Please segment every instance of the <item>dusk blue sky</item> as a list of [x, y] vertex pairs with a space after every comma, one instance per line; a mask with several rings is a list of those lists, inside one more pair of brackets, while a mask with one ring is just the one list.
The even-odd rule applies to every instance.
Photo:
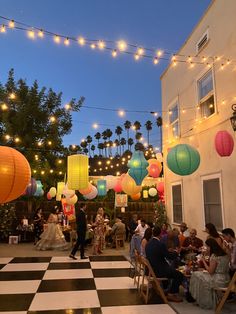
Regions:
[[[154, 66], [151, 60], [145, 60], [135, 61], [131, 56], [123, 55], [113, 59], [109, 53], [96, 50], [92, 50], [88, 47], [81, 47], [75, 43], [67, 47], [55, 44], [51, 38], [46, 37], [42, 40], [29, 40], [24, 32], [8, 30], [6, 34], [0, 34], [0, 82], [5, 83], [9, 69], [14, 67], [16, 78], [25, 78], [30, 85], [36, 78], [41, 86], [52, 87], [56, 92], [63, 91], [63, 102], [66, 103], [70, 98], [84, 96], [86, 99], [84, 104], [88, 106], [103, 107], [117, 109], [161, 111], [161, 99], [160, 76], [167, 65], [168, 61], [161, 61], [158, 65]], [[87, 0], [43, 0], [39, 1], [25, 0], [0, 0], [0, 15], [14, 19], [58, 33], [74, 36], [81, 35], [88, 38], [100, 39], [117, 41], [121, 39], [142, 46], [176, 52], [184, 42], [210, 3], [210, 0]], [[102, 132], [105, 128], [109, 128], [114, 132], [116, 125], [122, 125], [127, 120], [133, 121], [138, 120], [143, 124], [148, 120], [156, 121], [150, 114], [127, 113], [122, 119], [114, 112], [109, 112], [92, 109], [82, 108], [81, 112], [73, 114], [73, 128], [72, 133], [64, 138], [65, 145], [80, 143], [81, 139], [89, 135], [93, 136], [97, 131]], [[158, 147], [160, 143], [157, 128], [153, 126], [151, 134], [151, 144]], [[94, 130], [91, 125], [95, 122], [103, 124], [99, 129]], [[145, 137], [146, 132], [143, 128], [142, 131]]]

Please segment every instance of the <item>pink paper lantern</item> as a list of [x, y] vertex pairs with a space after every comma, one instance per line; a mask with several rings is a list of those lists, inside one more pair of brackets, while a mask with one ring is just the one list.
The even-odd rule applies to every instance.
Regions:
[[233, 138], [230, 133], [229, 133], [226, 131], [218, 131], [215, 138], [215, 148], [218, 154], [222, 157], [230, 156], [232, 154], [234, 147], [234, 142]]
[[52, 197], [50, 193], [48, 191], [47, 195], [47, 199], [50, 200], [52, 199]]
[[115, 186], [114, 185], [113, 190], [117, 193], [123, 192], [122, 191], [122, 184], [121, 186], [122, 178], [120, 177], [118, 178], [117, 178]]
[[163, 194], [164, 192], [164, 182], [160, 182], [158, 183], [157, 183], [156, 187], [158, 192], [160, 193], [158, 194]]

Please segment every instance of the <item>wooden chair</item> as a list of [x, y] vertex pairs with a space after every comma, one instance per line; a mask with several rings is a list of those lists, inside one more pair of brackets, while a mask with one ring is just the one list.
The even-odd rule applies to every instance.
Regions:
[[168, 304], [168, 301], [166, 296], [161, 286], [161, 281], [168, 281], [168, 278], [157, 278], [149, 262], [146, 258], [142, 257], [141, 258], [141, 262], [143, 266], [144, 271], [143, 272], [142, 282], [140, 286], [140, 293], [142, 297], [143, 297], [146, 304], [147, 304], [150, 297], [150, 287], [152, 286], [155, 290], [160, 296], [164, 302], [164, 303]]
[[140, 279], [143, 275], [144, 274], [144, 270], [145, 270], [142, 263], [142, 258], [138, 251], [136, 249], [135, 251], [134, 268], [135, 268], [134, 283], [134, 285], [137, 285], [137, 289], [140, 290]]
[[236, 272], [235, 272], [227, 288], [216, 287], [214, 288], [219, 296], [221, 293], [221, 298], [219, 302], [216, 307], [215, 312], [216, 314], [220, 314], [223, 306], [226, 301], [228, 297], [231, 292], [236, 293]]
[[122, 247], [124, 250], [125, 248], [125, 236], [122, 234], [118, 235], [115, 235], [115, 245], [116, 249], [118, 249]]

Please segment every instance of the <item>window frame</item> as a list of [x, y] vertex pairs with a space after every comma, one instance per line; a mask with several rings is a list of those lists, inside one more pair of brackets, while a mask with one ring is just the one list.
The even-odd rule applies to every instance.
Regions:
[[[200, 73], [200, 74], [196, 79], [196, 88], [197, 104], [196, 109], [198, 118], [203, 119], [204, 117], [205, 116], [201, 114], [201, 104], [202, 104], [212, 96], [213, 96], [214, 100], [214, 113], [204, 118], [207, 120], [217, 114], [217, 101], [216, 96], [215, 81], [214, 68], [212, 67], [208, 69]], [[211, 71], [212, 77], [212, 91], [208, 92], [209, 93], [202, 98], [200, 98], [200, 94], [199, 83], [207, 74], [208, 73], [210, 73]]]
[[[169, 136], [171, 133], [171, 137], [178, 138], [180, 137], [180, 106], [178, 97], [177, 97], [169, 104], [168, 108], [168, 116], [169, 132], [170, 133]], [[176, 119], [172, 122], [170, 122], [170, 120], [171, 114], [170, 116], [169, 112], [175, 107], [177, 106], [177, 111], [178, 115], [177, 119]], [[173, 126], [173, 125], [177, 123], [178, 123], [178, 130], [177, 135], [174, 135]]]
[[[171, 185], [171, 207], [172, 223], [176, 225], [180, 225], [183, 220], [184, 222], [184, 203], [183, 198], [184, 200], [183, 195], [183, 182], [181, 181], [175, 181], [177, 182], [172, 182]], [[174, 219], [174, 211], [173, 194], [173, 187], [176, 186], [177, 186], [180, 185], [181, 194], [182, 216], [182, 221], [180, 222], [176, 222]]]
[[222, 225], [222, 229], [223, 229], [225, 225], [224, 210], [223, 196], [222, 179], [222, 174], [220, 173], [213, 173], [215, 174], [202, 175], [201, 178], [201, 188], [202, 206], [202, 220], [204, 225], [202, 226], [204, 231], [205, 229], [206, 222], [205, 215], [205, 211], [204, 194], [204, 181], [206, 181], [214, 179], [219, 179], [220, 196], [221, 206]]

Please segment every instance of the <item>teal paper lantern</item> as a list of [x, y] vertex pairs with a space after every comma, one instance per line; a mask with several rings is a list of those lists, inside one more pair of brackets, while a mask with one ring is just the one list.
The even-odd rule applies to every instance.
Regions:
[[169, 151], [169, 152], [167, 156], [167, 164], [169, 169], [173, 172], [179, 175], [186, 176], [184, 175], [189, 175], [196, 171], [199, 166], [200, 162], [200, 156], [197, 150], [189, 145], [187, 144], [179, 144], [175, 146]]
[[98, 180], [97, 182], [97, 186], [98, 196], [105, 196], [107, 193], [107, 185], [106, 180]]
[[141, 151], [135, 151], [132, 156], [132, 157], [128, 163], [128, 167], [130, 168], [128, 172], [128, 173], [134, 180], [135, 182], [139, 187], [142, 183], [143, 179], [147, 176], [148, 172], [148, 170], [146, 169], [149, 165], [149, 164], [145, 158], [143, 152]]

